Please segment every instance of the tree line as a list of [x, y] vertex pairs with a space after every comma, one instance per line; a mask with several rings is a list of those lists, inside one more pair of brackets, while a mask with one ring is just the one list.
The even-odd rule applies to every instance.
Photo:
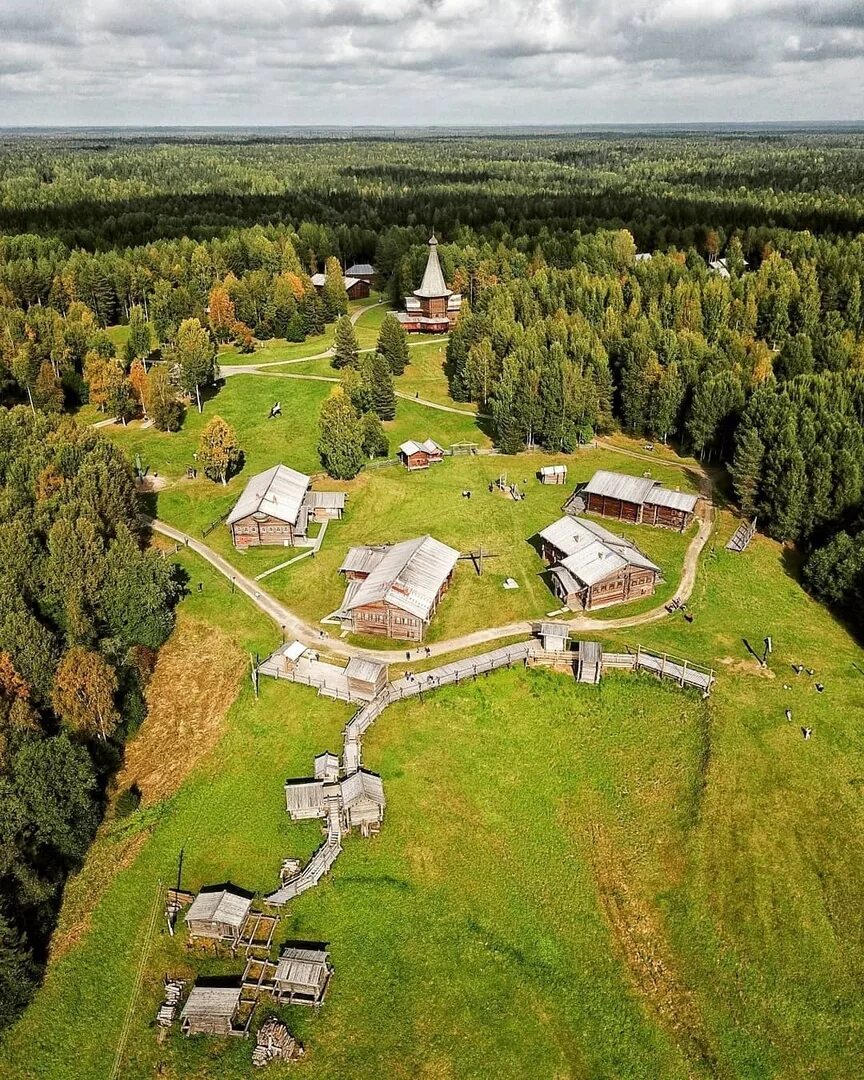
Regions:
[[40, 977], [66, 877], [79, 867], [104, 809], [106, 787], [121, 758], [123, 741], [141, 724], [146, 712], [144, 693], [159, 648], [171, 631], [181, 587], [174, 565], [144, 546], [131, 465], [113, 444], [67, 418], [20, 407], [0, 412], [0, 806], [0, 1027], [11, 1022], [25, 1005]]

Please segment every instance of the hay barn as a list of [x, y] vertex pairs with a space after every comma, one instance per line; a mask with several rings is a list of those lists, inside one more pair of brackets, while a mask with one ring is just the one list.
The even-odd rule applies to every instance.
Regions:
[[651, 478], [634, 476], [602, 470], [595, 473], [587, 485], [573, 497], [568, 505], [580, 499], [588, 512], [629, 522], [683, 530], [689, 525], [695, 513], [699, 496], [669, 489]]
[[243, 1034], [242, 1030], [234, 1026], [239, 1012], [241, 995], [241, 988], [194, 986], [181, 1013], [181, 1029], [186, 1036], [201, 1034], [220, 1035]]
[[443, 448], [432, 439], [428, 439], [420, 443], [410, 440], [400, 445], [398, 455], [404, 466], [410, 471], [428, 468], [431, 463], [442, 462], [444, 455]]

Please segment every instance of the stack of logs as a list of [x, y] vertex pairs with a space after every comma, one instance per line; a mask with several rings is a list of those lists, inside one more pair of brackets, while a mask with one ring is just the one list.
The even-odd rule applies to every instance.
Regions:
[[252, 1056], [252, 1064], [257, 1067], [261, 1067], [275, 1060], [287, 1061], [302, 1057], [304, 1053], [304, 1048], [290, 1033], [286, 1025], [271, 1015], [257, 1032], [257, 1040]]
[[185, 983], [183, 980], [170, 979], [166, 976], [164, 982], [163, 1000], [157, 1015], [157, 1024], [163, 1028], [169, 1028], [173, 1023]]

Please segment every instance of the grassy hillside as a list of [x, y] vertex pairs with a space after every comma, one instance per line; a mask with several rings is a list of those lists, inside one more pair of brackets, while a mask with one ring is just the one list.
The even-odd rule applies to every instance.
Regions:
[[[860, 794], [864, 767], [859, 728], [864, 702], [864, 656], [840, 624], [801, 591], [787, 552], [761, 537], [740, 557], [720, 549], [735, 523], [724, 514], [715, 557], [706, 550], [688, 624], [677, 618], [639, 629], [642, 642], [715, 664], [719, 681], [709, 702], [643, 677], [611, 676], [595, 689], [550, 672], [506, 672], [386, 711], [365, 740], [365, 761], [384, 776], [389, 807], [380, 838], [349, 838], [330, 879], [289, 907], [280, 936], [329, 940], [336, 968], [331, 993], [318, 1016], [298, 1008], [280, 1011], [308, 1047], [305, 1076], [555, 1077], [822, 1077], [854, 1076], [863, 1039], [861, 895], [864, 884]], [[300, 687], [267, 682], [257, 703], [243, 680], [218, 742], [178, 790], [104, 830], [81, 876], [92, 908], [71, 945], [52, 963], [44, 989], [0, 1049], [0, 1076], [55, 1078], [74, 1060], [81, 1080], [109, 1075], [158, 883], [172, 880], [183, 845], [186, 887], [229, 879], [255, 890], [272, 888], [282, 856], [307, 854], [317, 841], [316, 829], [288, 824], [280, 794], [284, 776], [307, 772], [313, 752], [337, 744], [347, 710]], [[168, 937], [160, 924], [149, 950], [120, 1076], [249, 1077], [249, 1043], [155, 1038], [152, 1023], [163, 973], [236, 972], [239, 962], [203, 959]], [[193, 561], [189, 567], [206, 588], [187, 599], [183, 615], [233, 628], [242, 645], [265, 648], [271, 631], [245, 603]], [[749, 657], [741, 638], [755, 645], [769, 632], [776, 649], [766, 670]], [[827, 689], [820, 696], [807, 675], [794, 676], [792, 662], [812, 666]], [[73, 881], [68, 903], [88, 904]], [[815, 731], [808, 743], [799, 734], [804, 723]]]

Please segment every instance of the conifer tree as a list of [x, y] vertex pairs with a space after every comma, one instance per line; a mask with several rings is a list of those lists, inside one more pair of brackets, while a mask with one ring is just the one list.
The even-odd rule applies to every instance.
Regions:
[[382, 321], [377, 344], [377, 351], [386, 358], [394, 375], [402, 375], [409, 361], [409, 352], [407, 334], [398, 320], [392, 313], [387, 313]]
[[362, 467], [364, 458], [363, 435], [360, 417], [341, 387], [335, 387], [322, 406], [319, 422], [320, 437], [318, 447], [321, 460], [329, 475], [338, 479], [350, 479], [357, 475]]
[[370, 458], [381, 457], [387, 457], [389, 450], [389, 445], [387, 437], [380, 419], [375, 411], [369, 411], [362, 416], [361, 423], [361, 435], [363, 452]]
[[381, 354], [377, 352], [364, 356], [363, 373], [367, 382], [370, 407], [381, 420], [393, 420], [396, 413], [396, 399], [391, 368], [386, 358]]
[[129, 334], [124, 349], [124, 357], [127, 364], [131, 364], [136, 358], [144, 361], [146, 374], [146, 360], [152, 351], [153, 345], [152, 333], [143, 308], [138, 305], [133, 305], [130, 310], [129, 321]]
[[326, 320], [331, 321], [340, 316], [346, 315], [348, 311], [348, 296], [345, 288], [343, 272], [338, 260], [332, 256], [327, 258], [325, 266], [325, 280], [320, 296]]
[[348, 366], [355, 366], [358, 358], [359, 348], [354, 327], [348, 315], [341, 317], [336, 324], [334, 338], [334, 350], [332, 364], [336, 369]]
[[743, 514], [749, 518], [756, 512], [765, 447], [755, 427], [742, 423], [736, 437], [736, 443], [732, 466], [733, 486]]

